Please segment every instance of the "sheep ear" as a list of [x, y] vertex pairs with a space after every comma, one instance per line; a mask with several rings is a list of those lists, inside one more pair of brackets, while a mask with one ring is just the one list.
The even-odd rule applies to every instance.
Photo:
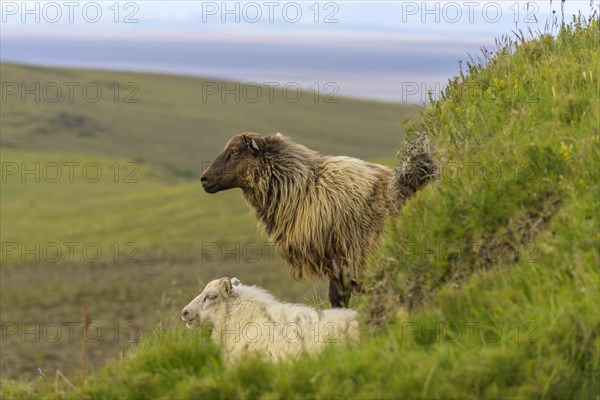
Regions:
[[233, 286], [237, 286], [241, 285], [241, 283], [239, 279], [235, 277], [233, 278], [231, 278], [231, 282]]
[[221, 286], [222, 290], [225, 294], [230, 295], [232, 292], [232, 283], [230, 279], [226, 277], [221, 279]]

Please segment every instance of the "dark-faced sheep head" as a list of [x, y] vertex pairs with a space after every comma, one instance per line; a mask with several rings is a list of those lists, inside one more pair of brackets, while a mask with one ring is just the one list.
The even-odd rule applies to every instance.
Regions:
[[245, 188], [248, 174], [256, 164], [258, 159], [264, 151], [266, 147], [266, 138], [261, 137], [255, 133], [246, 132], [241, 134], [235, 135], [226, 145], [224, 149], [204, 172], [201, 177], [201, 184], [207, 193], [216, 193], [225, 190], [236, 188]]

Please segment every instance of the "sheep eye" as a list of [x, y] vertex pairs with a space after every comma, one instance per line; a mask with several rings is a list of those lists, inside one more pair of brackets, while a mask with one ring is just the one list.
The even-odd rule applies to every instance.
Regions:
[[206, 302], [208, 300], [213, 300], [217, 298], [217, 295], [208, 295], [204, 298], [204, 302]]
[[235, 155], [239, 154], [239, 151], [234, 150], [233, 152], [232, 150], [232, 154]]

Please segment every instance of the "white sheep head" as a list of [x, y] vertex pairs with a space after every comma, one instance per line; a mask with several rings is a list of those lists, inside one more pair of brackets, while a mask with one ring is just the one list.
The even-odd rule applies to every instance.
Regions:
[[224, 317], [226, 310], [225, 304], [233, 295], [233, 286], [238, 286], [241, 282], [236, 278], [231, 279], [227, 277], [224, 277], [219, 279], [211, 281], [200, 294], [187, 305], [182, 311], [182, 318], [188, 328], [193, 328], [202, 323], [216, 323], [221, 321]]

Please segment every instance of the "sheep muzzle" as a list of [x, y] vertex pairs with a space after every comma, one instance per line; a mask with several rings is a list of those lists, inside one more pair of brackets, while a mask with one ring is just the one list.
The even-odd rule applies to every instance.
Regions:
[[191, 328], [195, 327], [195, 326], [199, 325], [199, 315], [187, 307], [182, 310], [182, 320], [186, 323], [186, 327]]

